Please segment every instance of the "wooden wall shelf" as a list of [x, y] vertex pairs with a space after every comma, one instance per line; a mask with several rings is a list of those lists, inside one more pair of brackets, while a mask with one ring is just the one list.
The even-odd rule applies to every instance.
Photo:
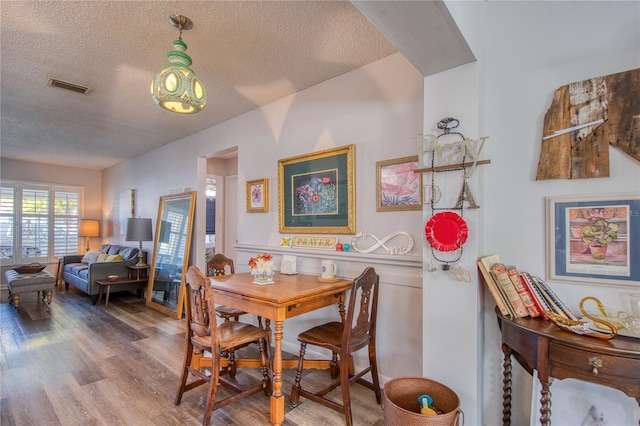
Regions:
[[[421, 173], [443, 171], [452, 170], [456, 170], [465, 167], [471, 167], [474, 165], [474, 162], [466, 162], [464, 163], [459, 163], [433, 167], [425, 168], [419, 168], [414, 170], [414, 173]], [[480, 160], [475, 163], [477, 165], [481, 165], [490, 164], [491, 160]]]

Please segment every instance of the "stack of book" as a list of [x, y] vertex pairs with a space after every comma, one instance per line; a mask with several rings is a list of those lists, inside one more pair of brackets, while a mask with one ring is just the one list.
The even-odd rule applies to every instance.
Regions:
[[480, 258], [477, 263], [484, 280], [500, 311], [504, 315], [511, 318], [530, 317], [540, 317], [546, 320], [549, 319], [546, 311], [574, 321], [578, 319], [560, 299], [545, 281], [526, 272], [519, 271], [515, 266], [506, 266], [500, 262], [499, 254]]

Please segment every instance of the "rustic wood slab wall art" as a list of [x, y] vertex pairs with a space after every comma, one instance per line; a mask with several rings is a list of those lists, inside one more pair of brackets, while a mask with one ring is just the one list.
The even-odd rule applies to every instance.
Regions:
[[536, 180], [609, 177], [609, 144], [613, 145], [640, 163], [640, 68], [632, 70], [573, 83], [560, 87], [555, 91], [553, 101], [544, 118], [542, 147], [537, 172]]

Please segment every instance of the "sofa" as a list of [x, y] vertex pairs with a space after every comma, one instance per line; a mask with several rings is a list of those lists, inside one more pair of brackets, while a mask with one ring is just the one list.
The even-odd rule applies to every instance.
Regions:
[[[126, 267], [138, 264], [139, 248], [108, 244], [103, 244], [97, 252], [88, 252], [84, 255], [68, 255], [63, 257], [61, 261], [62, 277], [67, 289], [72, 285], [90, 296], [93, 304], [97, 302], [100, 286], [95, 280], [106, 280], [111, 274], [120, 277], [128, 277], [130, 270]], [[134, 290], [139, 290], [139, 284], [123, 284], [117, 286], [117, 291]], [[143, 251], [143, 261], [146, 261], [146, 252]]]

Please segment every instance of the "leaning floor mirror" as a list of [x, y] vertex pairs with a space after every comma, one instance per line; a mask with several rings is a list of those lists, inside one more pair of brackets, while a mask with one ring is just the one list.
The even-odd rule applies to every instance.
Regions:
[[189, 257], [189, 251], [191, 243], [196, 191], [164, 196], [160, 197], [154, 244], [154, 251], [146, 297], [146, 305], [154, 309], [171, 316], [182, 317], [184, 290], [184, 276], [188, 267]]

